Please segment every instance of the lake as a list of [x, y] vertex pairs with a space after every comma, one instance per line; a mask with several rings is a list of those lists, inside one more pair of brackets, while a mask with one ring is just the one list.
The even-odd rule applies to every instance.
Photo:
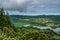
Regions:
[[45, 27], [41, 26], [33, 26], [39, 29], [48, 29], [52, 30], [56, 32], [60, 32], [60, 28], [58, 27], [54, 29], [54, 28], [43, 26]]
[[[34, 26], [34, 25], [31, 27], [41, 29], [48, 29], [52, 30], [56, 32], [60, 32], [60, 28], [59, 27], [54, 29], [54, 28], [43, 26]], [[30, 24], [26, 23], [19, 22], [15, 22], [13, 23], [15, 27], [23, 27], [21, 26], [27, 27], [31, 26]]]

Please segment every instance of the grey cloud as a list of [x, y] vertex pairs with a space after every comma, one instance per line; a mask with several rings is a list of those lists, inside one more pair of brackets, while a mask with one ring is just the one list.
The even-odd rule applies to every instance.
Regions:
[[[34, 11], [35, 12], [35, 11], [39, 11], [39, 12], [45, 12], [45, 11], [54, 11], [54, 10], [58, 10], [58, 12], [60, 7], [57, 7], [60, 6], [60, 0], [0, 0], [0, 7], [3, 7], [4, 9], [6, 9], [6, 10], [18, 10], [18, 11]], [[59, 5], [57, 6], [57, 5]], [[56, 6], [55, 5], [56, 5]], [[40, 11], [39, 10], [40, 10]]]
[[2, 7], [7, 10], [13, 10], [24, 11], [26, 10], [27, 6], [28, 5], [30, 1], [26, 0], [21, 0], [23, 1], [19, 0], [0, 0], [0, 7]]

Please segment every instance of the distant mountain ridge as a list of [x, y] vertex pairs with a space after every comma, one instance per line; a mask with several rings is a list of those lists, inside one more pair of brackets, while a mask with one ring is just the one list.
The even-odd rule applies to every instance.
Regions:
[[39, 15], [33, 16], [21, 15], [11, 15], [9, 16], [16, 17], [21, 18], [19, 17], [23, 18], [27, 18], [25, 17], [30, 18], [60, 18], [60, 15]]

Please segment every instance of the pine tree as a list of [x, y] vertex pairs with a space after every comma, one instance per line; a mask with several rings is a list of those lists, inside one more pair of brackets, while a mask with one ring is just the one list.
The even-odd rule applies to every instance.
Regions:
[[3, 8], [0, 8], [0, 16], [4, 15], [4, 13], [5, 13]]
[[6, 27], [10, 26], [8, 27], [12, 26], [10, 20], [10, 19], [8, 15], [5, 15], [4, 9], [2, 8], [0, 8], [0, 28], [2, 28], [6, 26]]
[[4, 16], [4, 12], [3, 8], [0, 8], [0, 26], [3, 26], [4, 22], [3, 24], [4, 20], [3, 22], [4, 18], [3, 20]]

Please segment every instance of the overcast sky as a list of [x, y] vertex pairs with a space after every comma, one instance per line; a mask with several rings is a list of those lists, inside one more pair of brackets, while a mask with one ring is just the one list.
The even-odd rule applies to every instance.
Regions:
[[14, 14], [15, 15], [17, 14], [20, 15], [18, 14], [23, 15], [35, 15], [44, 14], [49, 15], [47, 14], [51, 15], [55, 14], [53, 15], [60, 15], [60, 0], [0, 0], [0, 8], [4, 8], [6, 10], [4, 11], [9, 11], [9, 14]]

